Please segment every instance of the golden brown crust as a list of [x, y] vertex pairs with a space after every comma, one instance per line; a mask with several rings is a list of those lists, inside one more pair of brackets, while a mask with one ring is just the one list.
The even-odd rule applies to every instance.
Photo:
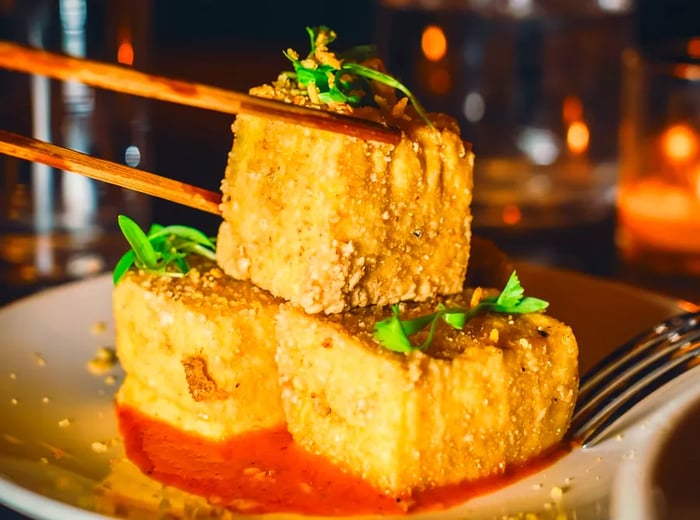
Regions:
[[473, 157], [456, 134], [447, 129], [437, 130], [418, 125], [396, 147], [367, 142], [321, 130], [314, 130], [257, 117], [239, 116], [234, 126], [236, 135], [222, 187], [222, 224], [218, 233], [217, 259], [223, 270], [235, 278], [249, 280], [274, 294], [303, 307], [308, 312], [336, 313], [355, 306], [392, 303], [403, 300], [425, 300], [433, 295], [460, 292], [469, 260]]
[[[477, 316], [468, 322], [463, 332], [441, 325], [429, 350], [402, 355], [378, 346], [372, 335], [374, 323], [388, 315], [388, 309], [358, 309], [339, 315], [313, 318], [291, 304], [282, 305], [277, 324], [279, 342], [277, 357], [288, 428], [297, 443], [312, 452], [322, 454], [341, 467], [393, 495], [407, 494], [415, 489], [498, 475], [513, 465], [527, 461], [560, 440], [568, 426], [577, 394], [577, 344], [570, 328], [543, 313], [514, 316], [491, 314]], [[433, 311], [437, 302], [404, 305], [402, 316], [407, 318]], [[469, 306], [471, 289], [458, 296], [443, 299], [446, 305]]]
[[[326, 110], [370, 120], [399, 128], [410, 136], [416, 128], [425, 126], [426, 122], [415, 110], [406, 97], [397, 100], [391, 87], [390, 91], [382, 90], [382, 96], [374, 96], [379, 103], [375, 106], [354, 106], [344, 103], [335, 103], [327, 104], [310, 98], [306, 92], [300, 92], [283, 73], [275, 82], [254, 87], [249, 90], [250, 95], [273, 99], [321, 110]], [[450, 131], [459, 136], [461, 131], [455, 118], [443, 113], [428, 113], [428, 117], [437, 129]], [[384, 85], [375, 83], [378, 89]], [[464, 144], [470, 148], [470, 144]]]

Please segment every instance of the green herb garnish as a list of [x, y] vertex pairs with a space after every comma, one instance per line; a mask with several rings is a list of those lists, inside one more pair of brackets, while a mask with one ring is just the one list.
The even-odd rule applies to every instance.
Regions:
[[433, 126], [424, 109], [409, 89], [395, 78], [385, 73], [362, 64], [365, 60], [376, 57], [376, 49], [372, 46], [366, 45], [355, 47], [341, 54], [337, 55], [329, 51], [328, 47], [336, 38], [336, 32], [324, 26], [306, 27], [310, 42], [310, 53], [302, 60], [296, 51], [289, 49], [283, 53], [293, 64], [294, 72], [285, 72], [286, 76], [296, 81], [301, 89], [306, 91], [307, 95], [317, 96], [319, 101], [327, 104], [338, 103], [345, 103], [353, 106], [374, 105], [375, 101], [370, 82], [375, 81], [397, 90], [404, 94], [411, 103], [419, 116], [431, 127]]
[[[524, 290], [514, 270], [505, 286], [499, 295], [484, 298], [476, 306], [469, 308], [454, 307], [450, 308], [440, 304], [436, 312], [409, 320], [400, 319], [398, 304], [392, 307], [392, 316], [375, 324], [374, 337], [381, 345], [390, 350], [404, 353], [426, 349], [432, 342], [438, 323], [441, 321], [456, 329], [461, 330], [467, 321], [479, 313], [486, 312], [494, 312], [506, 314], [522, 314], [542, 311], [548, 307], [548, 302], [537, 298], [524, 296]], [[419, 345], [413, 345], [408, 337], [430, 326], [426, 339]]]
[[115, 267], [112, 280], [116, 284], [133, 265], [148, 272], [166, 276], [177, 277], [182, 276], [189, 271], [187, 256], [194, 254], [202, 256], [211, 260], [215, 260], [215, 238], [208, 237], [203, 232], [191, 227], [179, 225], [162, 226], [154, 223], [146, 234], [135, 221], [124, 215], [118, 215], [118, 221], [119, 227], [132, 249], [123, 255]]

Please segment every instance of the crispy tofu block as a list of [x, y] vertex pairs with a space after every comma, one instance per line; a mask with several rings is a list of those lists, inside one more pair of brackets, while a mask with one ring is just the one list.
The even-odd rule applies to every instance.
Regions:
[[117, 354], [127, 376], [117, 395], [117, 402], [132, 406], [149, 415], [187, 431], [198, 433], [208, 438], [223, 439], [242, 432], [284, 424], [275, 359], [276, 342], [275, 321], [279, 301], [249, 283], [233, 280], [212, 264], [204, 263], [181, 278], [173, 278], [132, 271], [119, 282], [113, 291], [113, 312], [115, 321]]
[[249, 280], [273, 294], [297, 304], [310, 313], [336, 313], [352, 307], [412, 300], [420, 301], [439, 295], [460, 292], [469, 260], [470, 244], [473, 154], [464, 145], [453, 122], [445, 117], [436, 117], [436, 131], [417, 119], [401, 121], [404, 137], [398, 146], [369, 142], [327, 131], [311, 129], [262, 117], [239, 115], [233, 126], [235, 136], [222, 185], [222, 223], [218, 232], [217, 261], [225, 272], [238, 279]]
[[[462, 332], [442, 325], [428, 351], [404, 355], [379, 347], [371, 335], [375, 321], [387, 317], [387, 311], [369, 307], [330, 317], [309, 315], [293, 305], [282, 305], [277, 324], [279, 343], [277, 358], [288, 428], [297, 443], [312, 452], [319, 454], [388, 493], [405, 496], [413, 490], [500, 474], [512, 465], [526, 461], [559, 441], [568, 427], [578, 388], [577, 343], [569, 327], [544, 314], [532, 314], [519, 316], [483, 315], [471, 319]], [[434, 311], [435, 303], [407, 306], [406, 317]], [[445, 304], [468, 306], [471, 290], [449, 300]]]

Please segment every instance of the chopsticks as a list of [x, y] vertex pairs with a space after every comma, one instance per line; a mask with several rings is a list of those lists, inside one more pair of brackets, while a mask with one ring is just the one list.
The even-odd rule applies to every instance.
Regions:
[[158, 100], [231, 114], [246, 114], [264, 116], [288, 122], [339, 133], [363, 139], [398, 145], [401, 135], [399, 129], [376, 122], [343, 114], [305, 107], [205, 85], [143, 73], [125, 67], [60, 55], [7, 42], [0, 41], [0, 67], [15, 71], [41, 75], [61, 80], [74, 80], [95, 87]]
[[78, 152], [42, 141], [20, 135], [0, 129], [0, 153], [29, 161], [39, 162], [53, 167], [79, 174], [135, 191], [167, 200], [219, 216], [220, 194], [148, 172]]

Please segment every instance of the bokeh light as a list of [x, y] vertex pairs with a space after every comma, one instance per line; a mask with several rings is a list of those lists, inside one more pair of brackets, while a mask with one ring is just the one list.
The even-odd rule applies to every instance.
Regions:
[[429, 25], [423, 30], [421, 41], [421, 48], [424, 55], [429, 61], [438, 62], [447, 54], [447, 41], [444, 32], [439, 26], [433, 25]]

